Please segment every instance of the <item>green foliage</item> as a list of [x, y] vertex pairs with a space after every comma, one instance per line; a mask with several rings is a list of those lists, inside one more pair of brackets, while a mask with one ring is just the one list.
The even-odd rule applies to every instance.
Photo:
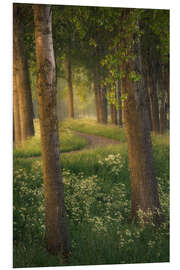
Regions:
[[[88, 144], [85, 140], [77, 136], [74, 131], [98, 135], [113, 139], [120, 140], [121, 144], [89, 150], [85, 150], [78, 153], [65, 153], [61, 154], [63, 173], [63, 179], [65, 191], [65, 199], [72, 252], [71, 265], [129, 263], [167, 262], [169, 258], [169, 147], [168, 136], [152, 136], [154, 158], [160, 198], [165, 220], [159, 228], [154, 228], [154, 224], [142, 225], [129, 224], [130, 206], [130, 183], [126, 137], [124, 129], [110, 125], [98, 124], [94, 121], [78, 120], [68, 120], [61, 124], [60, 130], [61, 152], [66, 152], [83, 148]], [[52, 8], [53, 14], [53, 36], [58, 76], [64, 79], [66, 78], [64, 62], [68, 56], [71, 60], [73, 68], [73, 81], [76, 93], [80, 98], [82, 107], [92, 97], [91, 90], [92, 74], [96, 65], [101, 66], [102, 85], [106, 85], [110, 103], [114, 103], [115, 97], [116, 82], [125, 76], [127, 70], [123, 70], [122, 63], [137, 60], [133, 49], [135, 36], [142, 41], [143, 60], [147, 63], [151, 56], [159, 62], [167, 63], [169, 59], [169, 11], [133, 9], [129, 10], [128, 16], [123, 17], [124, 9], [88, 7], [55, 6]], [[36, 136], [27, 140], [23, 145], [14, 149], [14, 180], [13, 195], [14, 203], [13, 207], [14, 219], [14, 267], [35, 267], [64, 265], [58, 257], [49, 255], [45, 249], [44, 242], [45, 226], [43, 185], [41, 160], [31, 159], [25, 159], [25, 157], [41, 156], [40, 136], [38, 127], [36, 127]], [[31, 84], [34, 92], [36, 85], [35, 79], [36, 75], [32, 13], [24, 13], [23, 14], [23, 21], [26, 26], [25, 37], [25, 43], [30, 69]], [[131, 69], [128, 74], [130, 80], [136, 82], [141, 79], [141, 75]], [[61, 92], [61, 97], [66, 95], [65, 90]], [[32, 97], [36, 97], [35, 92]], [[122, 99], [126, 98], [125, 94]]]
[[141, 16], [142, 25], [143, 33], [142, 41], [142, 45], [144, 56], [145, 58], [150, 57], [150, 59], [147, 61], [151, 61], [153, 56], [155, 61], [160, 63], [160, 64], [164, 63], [168, 63], [169, 59], [169, 10], [144, 10]]
[[139, 81], [141, 79], [142, 75], [138, 74], [134, 71], [132, 71], [131, 73], [130, 71], [129, 78], [129, 79], [135, 82]]
[[[160, 227], [156, 228], [151, 224], [147, 226], [143, 224], [137, 225], [128, 223], [128, 219], [130, 212], [130, 184], [127, 153], [127, 143], [123, 144], [96, 149], [83, 151], [82, 153], [68, 154], [62, 154], [63, 179], [65, 191], [65, 202], [67, 211], [68, 223], [68, 229], [71, 243], [72, 255], [69, 265], [119, 264], [124, 263], [138, 263], [165, 262], [169, 261], [169, 227], [168, 223], [169, 217], [169, 169], [167, 165], [169, 161], [169, 150], [168, 137], [167, 135], [160, 138], [153, 136], [153, 146], [160, 197], [163, 212], [165, 216], [165, 221]], [[44, 236], [44, 199], [42, 185], [42, 165], [41, 161], [35, 160], [15, 159], [14, 165], [14, 267], [26, 267], [57, 266], [64, 265], [59, 257], [49, 255], [45, 249], [43, 242]]]

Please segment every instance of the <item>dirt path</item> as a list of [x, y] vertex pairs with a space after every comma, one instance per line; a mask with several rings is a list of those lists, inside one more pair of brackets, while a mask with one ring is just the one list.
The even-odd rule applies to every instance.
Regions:
[[[76, 153], [83, 152], [85, 150], [89, 149], [93, 149], [97, 147], [106, 146], [114, 144], [120, 144], [121, 142], [116, 140], [101, 136], [93, 135], [94, 134], [89, 134], [78, 132], [76, 131], [75, 133], [79, 136], [87, 140], [88, 144], [87, 146], [79, 150], [75, 150], [67, 152], [62, 152], [62, 154], [67, 154], [65, 155]], [[28, 157], [28, 159], [39, 159], [42, 157], [40, 156], [31, 156], [33, 157]]]
[[98, 147], [105, 146], [113, 144], [119, 144], [122, 142], [112, 139], [103, 136], [99, 136], [91, 134], [82, 133], [80, 132], [76, 132], [77, 135], [87, 140], [88, 144], [85, 148], [78, 150], [76, 150], [68, 152], [63, 152], [67, 154], [68, 154], [80, 152], [87, 149], [92, 149]]

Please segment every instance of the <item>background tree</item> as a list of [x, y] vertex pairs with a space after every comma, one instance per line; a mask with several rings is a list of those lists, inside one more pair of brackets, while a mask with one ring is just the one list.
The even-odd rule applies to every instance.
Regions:
[[[14, 137], [14, 141], [17, 146], [21, 141], [21, 137], [20, 120], [19, 102], [19, 101], [17, 89], [16, 78], [15, 63], [15, 59], [13, 62], [13, 123]], [[14, 59], [15, 55], [13, 52], [13, 57]]]
[[26, 55], [24, 45], [24, 33], [23, 24], [21, 20], [22, 12], [21, 6], [17, 4], [14, 4], [13, 9], [14, 22], [13, 27], [14, 34], [13, 35], [13, 45], [14, 49], [13, 51], [14, 55], [13, 59], [14, 63], [14, 75], [16, 79], [16, 85], [18, 93], [19, 110], [20, 118], [21, 137], [21, 141], [22, 141], [26, 140], [29, 136], [33, 136], [34, 134], [33, 117], [33, 113], [32, 98], [30, 86], [29, 74]]
[[[152, 131], [156, 133], [160, 132], [160, 116], [162, 120], [162, 113], [163, 107], [166, 107], [162, 103], [168, 104], [168, 97], [169, 93], [168, 86], [168, 82], [166, 82], [166, 86], [162, 87], [162, 73], [165, 65], [168, 72], [169, 60], [169, 10], [144, 10], [142, 14], [142, 18], [141, 23], [143, 35], [142, 38], [142, 46], [143, 58], [144, 74], [148, 91], [147, 91], [147, 102], [149, 98], [148, 93], [149, 92], [150, 96], [151, 106], [150, 105], [151, 113], [151, 121]], [[164, 114], [163, 118], [167, 122], [168, 115], [168, 111]], [[169, 75], [170, 74], [166, 73], [168, 79]], [[165, 87], [165, 90], [162, 89]], [[166, 106], [169, 107], [169, 105]]]
[[72, 74], [73, 70], [74, 55], [77, 53], [77, 49], [78, 44], [76, 38], [76, 28], [73, 20], [75, 15], [74, 13], [76, 12], [76, 7], [68, 6], [54, 6], [53, 9], [54, 13], [53, 24], [53, 32], [55, 48], [56, 64], [57, 68], [62, 68], [62, 63], [60, 63], [63, 59], [65, 72], [64, 72], [66, 80], [67, 80], [68, 98], [68, 115], [70, 118], [74, 118], [74, 99]]

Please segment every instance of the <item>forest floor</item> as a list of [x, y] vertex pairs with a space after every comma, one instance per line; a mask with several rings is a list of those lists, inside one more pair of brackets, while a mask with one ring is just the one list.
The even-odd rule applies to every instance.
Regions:
[[[92, 149], [114, 145], [118, 145], [123, 142], [114, 139], [108, 138], [103, 136], [90, 134], [77, 131], [73, 131], [74, 137], [75, 135], [77, 139], [78, 137], [80, 142], [82, 139], [82, 144], [79, 148], [77, 147], [74, 148], [70, 146], [71, 147], [67, 148], [62, 147], [62, 151], [61, 152], [65, 154], [69, 154], [80, 153], [87, 150]], [[28, 156], [27, 154], [26, 158], [31, 159], [37, 159], [41, 158], [41, 153], [40, 150], [37, 154], [36, 151], [34, 155], [32, 154]], [[71, 132], [71, 130], [68, 131]], [[21, 157], [24, 158], [24, 156]], [[70, 149], [72, 148], [72, 150]]]
[[[129, 223], [129, 218], [131, 211], [131, 193], [127, 142], [124, 128], [119, 128], [109, 124], [105, 125], [99, 124], [92, 120], [70, 120], [61, 123], [60, 129], [61, 161], [64, 189], [64, 196], [67, 215], [67, 225], [72, 253], [72, 257], [69, 266], [86, 265], [119, 264], [169, 262], [169, 134], [159, 135], [152, 135], [152, 141], [156, 175], [158, 183], [159, 196], [163, 214], [165, 218], [164, 222], [155, 229], [153, 222], [147, 225], [143, 221], [138, 224]], [[35, 125], [36, 135], [26, 141], [24, 145], [14, 148], [13, 159], [13, 267], [17, 268], [28, 267], [44, 267], [63, 266], [67, 265], [57, 256], [52, 256], [46, 251], [44, 243], [45, 227], [45, 219], [44, 196], [39, 123]]]

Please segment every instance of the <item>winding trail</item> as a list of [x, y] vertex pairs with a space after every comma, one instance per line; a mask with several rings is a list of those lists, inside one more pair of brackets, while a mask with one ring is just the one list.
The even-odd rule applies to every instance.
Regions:
[[[83, 152], [84, 150], [91, 149], [95, 149], [97, 147], [106, 146], [114, 144], [120, 144], [121, 142], [114, 139], [111, 139], [103, 136], [99, 136], [91, 134], [84, 133], [76, 131], [75, 132], [76, 134], [81, 137], [88, 141], [88, 145], [81, 149], [77, 150], [75, 150], [67, 152], [63, 152], [60, 154], [67, 155], [77, 153]], [[35, 156], [27, 157], [27, 159], [39, 159], [43, 156], [39, 155], [41, 156]]]
[[87, 146], [82, 149], [78, 150], [68, 151], [70, 152], [65, 152], [62, 154], [70, 154], [80, 152], [87, 149], [93, 149], [97, 147], [106, 146], [114, 144], [120, 144], [121, 142], [114, 139], [111, 139], [103, 136], [99, 136], [91, 134], [90, 134], [79, 132], [76, 131], [76, 134], [81, 137], [87, 140], [88, 144]]

